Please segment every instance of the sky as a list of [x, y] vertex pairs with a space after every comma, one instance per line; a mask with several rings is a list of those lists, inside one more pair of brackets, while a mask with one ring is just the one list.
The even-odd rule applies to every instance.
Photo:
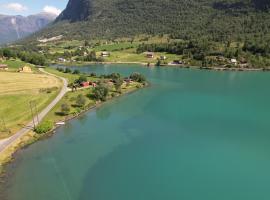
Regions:
[[21, 15], [26, 16], [42, 12], [47, 12], [56, 14], [60, 14], [60, 13], [66, 6], [68, 2], [68, 0], [0, 0], [0, 14], [9, 15]]

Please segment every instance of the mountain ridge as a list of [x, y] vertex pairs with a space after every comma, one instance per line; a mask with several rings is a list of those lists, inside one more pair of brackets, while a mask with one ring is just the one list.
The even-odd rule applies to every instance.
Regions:
[[47, 25], [53, 21], [54, 21], [57, 16], [53, 14], [44, 12], [27, 16], [15, 15], [6, 15], [0, 14], [0, 44], [3, 44], [13, 42], [19, 39], [21, 39], [43, 28]]
[[153, 35], [164, 34], [169, 34], [173, 37], [185, 39], [190, 39], [200, 37], [207, 39], [219, 41], [249, 37], [256, 37], [256, 35], [261, 34], [263, 29], [270, 27], [270, 16], [269, 12], [270, 2], [266, 0], [169, 0], [150, 0], [146, 1], [140, 0], [70, 0], [67, 5], [66, 9], [60, 14], [52, 25], [37, 34], [34, 34], [32, 38], [43, 37], [52, 37], [56, 35], [63, 35], [67, 38], [82, 38], [80, 39], [104, 38], [111, 39], [121, 37], [131, 37], [141, 34]]

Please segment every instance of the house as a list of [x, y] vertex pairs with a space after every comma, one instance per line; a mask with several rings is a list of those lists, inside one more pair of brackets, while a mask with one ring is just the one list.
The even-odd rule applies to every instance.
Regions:
[[109, 57], [110, 55], [110, 53], [106, 51], [102, 51], [104, 52], [101, 52], [101, 56], [104, 57]]
[[166, 56], [162, 55], [161, 57], [160, 55], [160, 60], [166, 60], [168, 58]]
[[230, 61], [233, 65], [237, 65], [237, 60], [235, 59], [231, 59]]
[[80, 85], [83, 87], [88, 87], [89, 86], [89, 82], [82, 82]]
[[32, 72], [32, 71], [31, 67], [27, 66], [22, 66], [24, 67], [19, 68], [19, 72], [23, 72], [28, 73]]
[[180, 60], [172, 60], [174, 61], [170, 64], [175, 65], [179, 65], [184, 63]]
[[4, 64], [0, 64], [0, 70], [8, 70], [8, 66]]
[[154, 58], [154, 53], [152, 52], [146, 52], [146, 57], [149, 58]]
[[60, 58], [62, 57], [58, 58], [58, 61], [61, 62], [66, 62], [66, 59], [64, 58]]

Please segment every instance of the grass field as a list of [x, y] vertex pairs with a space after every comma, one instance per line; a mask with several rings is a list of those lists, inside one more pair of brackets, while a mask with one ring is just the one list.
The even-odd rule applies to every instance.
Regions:
[[[148, 63], [156, 63], [158, 59], [161, 55], [165, 55], [167, 57], [166, 62], [172, 62], [172, 61], [177, 59], [181, 59], [181, 56], [173, 54], [165, 53], [154, 53], [154, 58], [147, 58], [145, 54], [138, 54], [134, 51], [136, 51], [136, 49], [126, 49], [128, 50], [118, 51], [114, 51], [110, 52], [110, 57], [105, 58], [105, 61], [108, 62], [129, 62]], [[98, 56], [100, 53], [101, 52], [98, 52]]]
[[[72, 83], [81, 76], [77, 74], [65, 73], [61, 72], [53, 68], [46, 68], [45, 70], [50, 73], [53, 74], [57, 75], [58, 76], [66, 78], [68, 81], [68, 83]], [[98, 78], [92, 77], [87, 77], [87, 80], [90, 81], [94, 81], [98, 80]]]
[[38, 112], [47, 106], [58, 93], [61, 86], [61, 81], [54, 77], [46, 75], [40, 74], [15, 73], [13, 72], [0, 72], [0, 135], [0, 139], [7, 137], [11, 135], [17, 131], [27, 123], [31, 120], [31, 115], [29, 103], [31, 101], [35, 101], [37, 106]]
[[9, 70], [7, 70], [13, 72], [18, 71], [18, 69], [26, 65], [32, 68], [33, 71], [37, 71], [37, 70], [33, 65], [29, 64], [17, 59], [18, 60], [13, 59], [9, 59], [11, 60], [0, 61], [0, 64], [4, 64], [8, 65]]

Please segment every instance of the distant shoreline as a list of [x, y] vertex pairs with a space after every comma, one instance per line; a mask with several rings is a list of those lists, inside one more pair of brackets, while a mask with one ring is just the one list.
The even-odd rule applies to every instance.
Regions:
[[148, 63], [140, 62], [82, 62], [84, 63], [78, 62], [79, 63], [74, 62], [72, 63], [52, 63], [52, 65], [56, 65], [67, 66], [67, 67], [72, 66], [82, 66], [82, 67], [86, 65], [108, 65], [121, 64], [125, 64], [129, 65], [130, 64], [134, 64], [143, 66], [147, 67], [171, 67], [186, 68], [204, 70], [223, 71], [246, 71], [250, 72], [265, 71], [265, 72], [270, 71], [270, 68], [249, 68], [231, 67], [232, 68], [219, 66], [211, 67], [202, 67], [189, 65], [179, 64], [169, 64], [157, 66], [151, 62], [149, 66], [148, 65]]

